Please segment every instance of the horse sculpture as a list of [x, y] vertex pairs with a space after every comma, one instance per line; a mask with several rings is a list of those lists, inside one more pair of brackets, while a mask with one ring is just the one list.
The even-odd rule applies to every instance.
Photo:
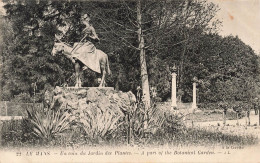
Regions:
[[[61, 43], [54, 43], [54, 46], [52, 50], [52, 54], [54, 57], [57, 53], [61, 52], [75, 64], [76, 83], [75, 87], [82, 87], [81, 82], [80, 76], [82, 69], [82, 68], [80, 65], [80, 59], [76, 57], [75, 58], [71, 52], [73, 51], [73, 47], [65, 43], [59, 42]], [[96, 54], [94, 55], [97, 55], [101, 73], [102, 76], [101, 81], [99, 87], [105, 87], [106, 84], [105, 79], [107, 72], [110, 76], [111, 72], [109, 67], [108, 56], [104, 52], [98, 49], [96, 49]], [[98, 73], [100, 73], [99, 71]]]

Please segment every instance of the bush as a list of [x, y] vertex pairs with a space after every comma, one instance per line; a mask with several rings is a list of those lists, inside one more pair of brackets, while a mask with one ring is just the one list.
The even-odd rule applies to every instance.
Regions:
[[80, 119], [79, 121], [76, 121], [76, 125], [81, 128], [85, 131], [85, 138], [92, 143], [98, 143], [103, 141], [107, 141], [115, 136], [114, 133], [116, 130], [121, 124], [119, 120], [120, 120], [120, 116], [116, 115], [116, 114], [111, 112], [108, 110], [103, 111], [98, 107], [97, 107], [95, 112], [85, 112], [85, 116], [89, 118]]
[[69, 129], [69, 117], [70, 117], [69, 113], [65, 112], [63, 112], [63, 113], [59, 110], [56, 111], [51, 109], [47, 109], [46, 111], [33, 109], [32, 111], [27, 110], [28, 116], [26, 120], [27, 125], [32, 127], [32, 134], [39, 138], [43, 143], [47, 143], [47, 144], [51, 142], [60, 135], [60, 134]]

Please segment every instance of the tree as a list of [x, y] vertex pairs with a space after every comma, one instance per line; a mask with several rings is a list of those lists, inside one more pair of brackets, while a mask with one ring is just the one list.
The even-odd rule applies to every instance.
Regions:
[[[7, 1], [5, 6], [7, 15], [4, 19], [10, 24], [9, 27], [12, 32], [9, 38], [13, 41], [8, 41], [3, 45], [5, 50], [1, 54], [4, 58], [3, 63], [4, 67], [2, 75], [4, 75], [1, 82], [3, 90], [7, 91], [8, 96], [3, 96], [6, 100], [10, 100], [16, 95], [20, 94], [21, 92], [28, 93], [32, 96], [33, 94], [33, 88], [32, 83], [37, 83], [37, 92], [43, 89], [45, 84], [49, 83], [54, 86], [62, 84], [71, 74], [70, 74], [73, 70], [72, 66], [68, 60], [59, 56], [55, 58], [50, 54], [53, 45], [54, 35], [57, 31], [56, 24], [60, 24], [64, 23], [61, 20], [62, 12], [57, 12], [53, 14], [49, 9], [50, 7], [50, 3], [46, 1]], [[54, 1], [52, 5], [58, 9], [65, 7]], [[3, 31], [8, 33], [8, 29], [6, 27]], [[62, 10], [66, 13], [66, 10]], [[57, 22], [54, 24], [51, 22]]]
[[138, 47], [140, 51], [140, 58], [141, 74], [141, 78], [143, 94], [144, 98], [147, 103], [147, 106], [150, 107], [150, 95], [149, 82], [147, 69], [146, 60], [145, 49], [145, 45], [144, 38], [142, 30], [142, 15], [141, 10], [142, 10], [141, 6], [141, 2], [142, 1], [138, 0], [137, 5], [137, 18], [138, 32], [137, 30], [138, 36], [138, 41], [139, 45]]
[[[65, 1], [61, 2], [55, 1], [38, 1], [34, 0], [28, 1], [23, 0], [17, 1], [5, 0], [7, 13], [5, 20], [11, 23], [1, 31], [13, 31], [4, 33], [9, 40], [1, 44], [3, 65], [1, 83], [3, 88], [6, 92], [4, 97], [8, 100], [21, 93], [26, 92], [32, 95], [33, 91], [32, 83], [37, 83], [38, 92], [43, 89], [45, 84], [49, 83], [53, 86], [62, 84], [73, 75], [74, 69], [72, 63], [62, 56], [53, 57], [50, 53], [53, 45], [54, 34], [60, 34], [62, 41], [72, 44], [82, 39], [81, 32], [84, 27], [79, 21], [80, 15], [87, 13], [91, 15], [92, 22], [101, 40], [96, 46], [108, 54], [113, 76], [108, 78], [108, 84], [113, 85], [118, 89], [125, 91], [131, 90], [135, 93], [138, 86], [142, 85], [147, 101], [149, 101], [149, 86], [156, 87], [160, 98], [166, 101], [170, 96], [170, 87], [171, 83], [170, 68], [174, 63], [178, 63], [178, 89], [184, 91], [182, 100], [186, 102], [191, 101], [192, 80], [195, 75], [198, 79], [199, 98], [200, 102], [235, 101], [253, 98], [253, 90], [258, 87], [255, 83], [259, 72], [257, 60], [253, 50], [236, 37], [222, 37], [216, 34], [219, 21], [214, 17], [218, 9], [216, 5], [203, 1], [189, 0], [181, 1], [175, 0], [169, 1], [165, 0], [159, 1], [105, 1], [100, 2], [96, 1]], [[93, 80], [95, 74], [91, 73], [86, 80]]]
[[8, 51], [12, 49], [13, 48], [8, 45], [14, 41], [14, 37], [12, 27], [10, 22], [8, 21], [1, 15], [0, 22], [0, 27], [1, 25], [0, 32], [0, 52], [1, 56], [0, 61], [1, 59], [0, 72], [0, 76], [1, 74], [0, 80], [1, 78], [0, 85], [1, 92], [0, 96], [1, 100], [8, 100], [10, 99], [11, 89], [10, 90], [11, 85], [10, 85], [14, 78], [14, 76], [10, 71], [11, 64], [9, 59], [8, 57], [12, 54]]
[[[149, 100], [149, 87], [148, 74], [156, 72], [154, 68], [151, 72], [150, 70], [154, 57], [161, 58], [168, 58], [167, 64], [172, 65], [171, 61], [174, 59], [176, 63], [178, 58], [184, 58], [177, 55], [183, 47], [183, 43], [187, 42], [192, 43], [196, 37], [203, 33], [214, 31], [218, 21], [212, 21], [218, 8], [213, 3], [209, 3], [198, 1], [172, 1], [130, 1], [108, 2], [90, 2], [86, 10], [96, 14], [91, 15], [94, 18], [95, 26], [103, 35], [102, 39], [103, 39], [105, 45], [118, 52], [123, 48], [132, 50], [134, 54], [130, 54], [132, 57], [136, 55], [136, 50], [139, 54], [140, 59], [141, 75], [140, 73], [143, 90], [143, 94], [145, 94]], [[190, 38], [184, 38], [179, 33], [184, 29], [190, 34]], [[113, 49], [111, 45], [118, 47]], [[182, 76], [182, 71], [180, 71], [180, 76]], [[154, 84], [159, 82], [153, 81]], [[183, 60], [181, 66], [184, 62]]]
[[[199, 91], [200, 102], [217, 102], [221, 101], [225, 102], [230, 101], [249, 101], [256, 95], [255, 91], [257, 87], [256, 83], [259, 70], [257, 67], [258, 66], [257, 57], [254, 52], [250, 47], [246, 45], [237, 37], [229, 36], [224, 38], [220, 36], [216, 35], [204, 35], [201, 40], [199, 46], [200, 48], [187, 58], [194, 69], [187, 69], [186, 77], [190, 74], [195, 74], [199, 79], [199, 85], [200, 93]], [[187, 85], [189, 82], [187, 79]]]

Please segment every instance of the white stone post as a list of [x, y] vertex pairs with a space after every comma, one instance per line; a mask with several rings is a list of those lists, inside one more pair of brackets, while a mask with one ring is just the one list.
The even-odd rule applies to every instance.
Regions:
[[176, 76], [177, 76], [175, 71], [173, 71], [172, 74], [172, 102], [171, 106], [172, 108], [177, 107], [176, 96]]
[[192, 109], [196, 109], [197, 108], [196, 99], [196, 83], [194, 80], [193, 85], [193, 98]]

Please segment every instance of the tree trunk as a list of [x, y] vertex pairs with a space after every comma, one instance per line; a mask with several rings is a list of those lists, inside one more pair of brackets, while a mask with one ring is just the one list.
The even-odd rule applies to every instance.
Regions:
[[121, 56], [117, 55], [117, 60], [118, 68], [118, 72], [115, 85], [115, 90], [119, 91], [119, 85], [121, 81], [122, 75], [121, 71], [120, 58], [119, 57]]
[[[178, 78], [178, 84], [177, 88], [180, 89], [182, 89], [183, 85], [182, 87], [184, 72], [184, 61], [185, 63], [184, 59], [187, 48], [187, 41], [185, 41], [184, 46], [184, 48], [181, 54], [180, 60], [180, 64]], [[184, 39], [187, 40], [187, 36], [188, 37], [186, 33], [187, 32], [185, 32], [184, 36], [185, 35]]]
[[138, 29], [137, 34], [138, 32], [138, 38], [140, 53], [140, 61], [141, 73], [142, 91], [145, 102], [147, 107], [150, 107], [150, 100], [149, 83], [147, 69], [145, 54], [145, 50], [144, 45], [145, 45], [144, 40], [144, 38], [142, 34], [142, 23], [141, 6], [141, 0], [138, 0], [137, 5], [137, 17]]

